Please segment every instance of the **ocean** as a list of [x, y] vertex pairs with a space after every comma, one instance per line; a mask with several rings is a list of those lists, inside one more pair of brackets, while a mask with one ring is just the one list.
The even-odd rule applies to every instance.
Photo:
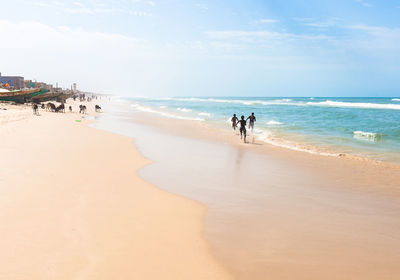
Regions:
[[242, 114], [247, 118], [253, 111], [257, 119], [254, 130], [252, 134], [259, 140], [281, 147], [329, 156], [336, 156], [343, 154], [367, 158], [378, 161], [400, 164], [400, 98], [345, 98], [331, 97], [327, 98], [315, 97], [288, 98], [268, 97], [173, 97], [154, 98], [137, 97], [133, 98], [120, 98], [121, 101], [130, 103], [132, 110], [152, 113], [162, 117], [204, 122], [223, 128], [230, 129], [230, 119], [235, 112], [239, 118]]

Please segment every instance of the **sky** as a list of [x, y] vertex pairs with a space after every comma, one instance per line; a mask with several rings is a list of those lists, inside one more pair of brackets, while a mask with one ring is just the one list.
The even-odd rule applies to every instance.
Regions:
[[50, 0], [0, 0], [1, 15], [0, 20], [0, 72], [4, 75], [15, 75], [68, 87], [76, 81], [79, 90], [129, 96], [400, 96], [400, 0], [245, 0], [76, 0], [72, 1]]

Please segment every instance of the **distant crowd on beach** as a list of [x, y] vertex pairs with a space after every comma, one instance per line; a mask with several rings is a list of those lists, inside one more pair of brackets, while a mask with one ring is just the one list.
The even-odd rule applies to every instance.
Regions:
[[[39, 108], [51, 112], [61, 113], [65, 113], [66, 109], [65, 102], [66, 104], [66, 100], [61, 100], [60, 104], [58, 106], [55, 104], [51, 102], [43, 103], [34, 103], [32, 104], [33, 114], [36, 115], [40, 115], [39, 112]], [[85, 96], [85, 94], [80, 94], [79, 96], [75, 95], [71, 97], [74, 101], [79, 97], [79, 101], [82, 102], [86, 102], [84, 101], [90, 102], [94, 99], [97, 101], [98, 97], [93, 95], [89, 97], [90, 96]], [[86, 105], [80, 104], [79, 107], [79, 114], [86, 114], [87, 110], [87, 109]], [[96, 112], [101, 112], [102, 109], [98, 104], [94, 105], [95, 111]], [[68, 109], [71, 114], [74, 110], [73, 105], [69, 105]], [[101, 99], [101, 97], [98, 98]]]
[[235, 132], [238, 125], [239, 123], [240, 127], [239, 129], [241, 138], [242, 139], [243, 139], [246, 144], [247, 129], [246, 131], [247, 120], [249, 123], [248, 127], [253, 133], [254, 127], [254, 125], [256, 121], [256, 118], [253, 111], [250, 116], [246, 117], [248, 118], [246, 120], [243, 114], [240, 119], [238, 118], [237, 118], [236, 114], [233, 114], [233, 116], [231, 119], [232, 127]]
[[[80, 94], [79, 95], [79, 101], [81, 102], [85, 101], [90, 102], [94, 99], [97, 100], [98, 98], [98, 96], [86, 96], [86, 94], [84, 93]], [[78, 97], [77, 95], [74, 95], [73, 97], [74, 102]], [[100, 99], [101, 99], [100, 95], [99, 98]]]

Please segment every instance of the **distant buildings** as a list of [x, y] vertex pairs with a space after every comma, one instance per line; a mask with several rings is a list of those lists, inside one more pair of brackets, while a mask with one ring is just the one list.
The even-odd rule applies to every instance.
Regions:
[[4, 85], [8, 85], [9, 87], [13, 87], [17, 89], [20, 89], [25, 87], [24, 82], [24, 77], [18, 76], [2, 76], [0, 72], [0, 84]]
[[33, 84], [32, 80], [24, 80], [24, 87], [26, 88], [30, 88], [34, 87], [34, 82]]
[[[52, 84], [48, 84], [43, 82], [38, 82], [30, 80], [24, 80], [24, 77], [18, 76], [2, 76], [0, 72], [0, 87], [12, 88], [16, 89], [31, 88], [41, 88], [49, 90], [51, 92], [62, 92], [63, 90], [62, 88], [58, 87], [58, 83], [56, 83], [56, 87], [55, 88]], [[77, 84], [73, 83], [72, 87], [71, 85], [71, 90], [66, 90], [69, 91], [77, 92]]]
[[36, 82], [32, 83], [34, 88], [41, 88], [46, 89], [50, 91], [53, 89], [53, 85], [44, 83], [45, 82]]

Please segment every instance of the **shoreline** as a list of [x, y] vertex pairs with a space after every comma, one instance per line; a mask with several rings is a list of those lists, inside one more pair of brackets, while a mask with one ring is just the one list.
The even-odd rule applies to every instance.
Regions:
[[[31, 221], [5, 222], [11, 235], [9, 228], [17, 228], [19, 241], [6, 243], [12, 236], [7, 234], [1, 245], [9, 251], [16, 249], [11, 247], [23, 243], [29, 255], [39, 248], [47, 254], [39, 257], [57, 259], [46, 268], [38, 264], [35, 272], [43, 278], [52, 279], [48, 271], [78, 271], [82, 277], [109, 275], [121, 270], [123, 274], [149, 279], [170, 279], [187, 272], [191, 280], [194, 270], [199, 279], [264, 279], [267, 274], [273, 279], [344, 279], [337, 275], [363, 275], [364, 279], [376, 279], [391, 271], [389, 279], [400, 272], [391, 261], [400, 255], [400, 250], [395, 235], [400, 232], [399, 213], [400, 175], [397, 169], [341, 158], [334, 158], [293, 151], [264, 144], [243, 144], [235, 134], [201, 123], [152, 117], [148, 114], [112, 110], [97, 116], [91, 113], [80, 123], [75, 122], [78, 115], [48, 113], [22, 121], [10, 122], [2, 132], [9, 141], [2, 144], [8, 149], [7, 166], [0, 166], [3, 173], [2, 180], [15, 188], [4, 189], [1, 197], [14, 200], [25, 211], [24, 205], [34, 206]], [[150, 224], [152, 229], [161, 226], [171, 239], [157, 233], [151, 233], [130, 223], [132, 215], [142, 224]], [[132, 265], [121, 264], [116, 260], [130, 258], [144, 266], [140, 272], [131, 272]], [[176, 245], [170, 245], [185, 242], [185, 256], [176, 255]], [[11, 158], [13, 153], [35, 156], [21, 159], [32, 163], [24, 168], [20, 157]], [[74, 268], [64, 267], [67, 254], [74, 254]], [[17, 214], [7, 208], [12, 206], [0, 203], [5, 217]], [[135, 181], [144, 193], [133, 190], [127, 185]], [[119, 230], [128, 226], [129, 231], [141, 233], [133, 237]], [[97, 228], [103, 237], [99, 240], [90, 228]], [[29, 244], [25, 243], [28, 230], [34, 233]], [[19, 269], [0, 271], [0, 275], [10, 275]], [[84, 188], [85, 192], [78, 186], [88, 180], [92, 186]], [[163, 204], [161, 196], [170, 197], [174, 202]], [[61, 253], [54, 254], [57, 244], [64, 244]], [[49, 245], [40, 238], [50, 232]], [[102, 264], [105, 268], [100, 270], [97, 258], [106, 258]], [[155, 212], [164, 218], [159, 220], [148, 214]], [[110, 200], [112, 207], [103, 208], [103, 203]], [[18, 133], [13, 142], [7, 133]], [[62, 232], [52, 228], [54, 223], [62, 227]], [[155, 264], [161, 271], [149, 272]], [[172, 213], [165, 222], [165, 210]], [[77, 225], [74, 218], [84, 214]], [[176, 204], [189, 206], [176, 210]], [[73, 209], [72, 214], [64, 213], [65, 209]], [[88, 229], [85, 222], [95, 221]], [[20, 169], [24, 170], [24, 177], [17, 174]], [[63, 209], [58, 208], [58, 201], [62, 201]], [[39, 229], [32, 230], [32, 225], [40, 225]], [[113, 129], [107, 129], [107, 118]], [[28, 192], [23, 201], [18, 197]], [[152, 240], [161, 241], [153, 247]], [[139, 249], [141, 256], [131, 252]], [[70, 169], [63, 170], [66, 161]], [[6, 256], [2, 255], [3, 263], [7, 263]], [[24, 139], [32, 139], [28, 146]], [[54, 213], [47, 213], [49, 205]], [[182, 236], [182, 228], [189, 233]], [[37, 188], [45, 192], [36, 194]], [[35, 146], [33, 153], [29, 145]], [[63, 151], [62, 157], [56, 158]], [[20, 263], [27, 264], [27, 259]]]
[[[370, 185], [378, 184], [380, 185], [389, 186], [382, 189], [372, 188], [376, 191], [386, 191], [391, 194], [400, 195], [400, 165], [375, 160], [367, 158], [348, 155], [344, 156], [328, 156], [289, 149], [284, 147], [276, 146], [263, 141], [257, 140], [255, 136], [248, 137], [248, 143], [244, 144], [238, 135], [238, 130], [235, 134], [228, 128], [223, 128], [202, 122], [164, 118], [148, 113], [130, 111], [128, 114], [133, 121], [140, 124], [153, 127], [158, 130], [168, 134], [221, 143], [246, 150], [247, 149], [268, 156], [276, 158], [277, 160], [292, 161], [305, 166], [317, 172], [322, 172], [326, 175], [333, 173], [337, 173], [338, 168], [346, 173], [348, 178], [353, 177], [357, 177], [355, 181], [363, 184], [366, 190], [371, 190]], [[392, 174], [396, 174], [396, 180], [393, 182]]]
[[379, 278], [394, 279], [400, 272], [393, 262], [400, 254], [399, 240], [395, 236], [400, 234], [400, 225], [399, 221], [400, 175], [399, 171], [390, 167], [376, 166], [366, 162], [306, 154], [268, 145], [244, 144], [232, 133], [224, 133], [214, 127], [208, 127], [203, 123], [157, 118], [148, 114], [123, 111], [114, 112], [113, 118], [101, 118], [96, 127], [135, 138], [139, 150], [147, 157], [153, 159], [156, 163], [141, 170], [142, 177], [163, 189], [200, 202], [208, 207], [206, 225], [206, 236], [219, 260], [234, 273], [237, 279], [264, 279], [266, 274], [275, 279], [347, 279], [351, 276], [374, 280]]
[[[91, 279], [129, 278], [134, 279], [231, 279], [229, 272], [216, 260], [203, 236], [206, 207], [198, 203], [161, 189], [147, 182], [138, 175], [139, 170], [151, 163], [137, 151], [131, 138], [100, 130], [88, 126], [91, 122], [76, 114], [49, 113], [41, 111], [41, 116], [29, 117], [22, 121], [8, 122], [1, 131], [2, 142], [1, 181], [1, 198], [0, 203], [3, 237], [0, 243], [2, 250], [0, 276], [10, 279], [29, 279], [33, 278], [48, 279], [70, 279], [74, 278]], [[75, 123], [76, 118], [83, 121]], [[94, 107], [92, 102], [87, 108]]]
[[[270, 137], [254, 133], [248, 134], [254, 137], [258, 143], [268, 144], [280, 148], [291, 150], [297, 152], [307, 153], [313, 155], [332, 157], [341, 157], [354, 160], [363, 161], [368, 161], [372, 164], [383, 165], [395, 167], [400, 169], [400, 162], [392, 160], [382, 160], [366, 155], [364, 150], [364, 155], [360, 152], [362, 151], [354, 152], [343, 151], [344, 147], [334, 146], [329, 147], [324, 147], [319, 144], [308, 141], [292, 140], [293, 137], [298, 138], [299, 136], [304, 137], [307, 135], [299, 134], [290, 134]], [[171, 111], [161, 111], [157, 108], [143, 106], [139, 104], [131, 104], [131, 107], [145, 114], [150, 114], [156, 117], [163, 117], [167, 119], [178, 120], [193, 122], [197, 122], [209, 127], [218, 128], [226, 132], [228, 132], [227, 126], [220, 122], [218, 123], [204, 119], [191, 117], [187, 117], [175, 114]], [[179, 112], [186, 112], [184, 109], [178, 108]], [[163, 110], [169, 107], [161, 106]], [[358, 133], [361, 131], [354, 131]], [[228, 126], [230, 127], [230, 121]], [[348, 146], [347, 149], [351, 149]]]

